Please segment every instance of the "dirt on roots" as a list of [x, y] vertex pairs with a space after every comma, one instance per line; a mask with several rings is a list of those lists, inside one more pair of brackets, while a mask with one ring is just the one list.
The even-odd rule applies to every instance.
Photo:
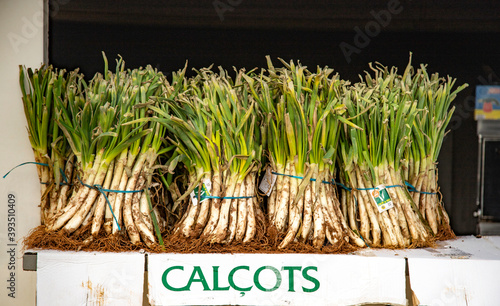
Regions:
[[[133, 244], [125, 233], [119, 233], [115, 235], [107, 235], [103, 229], [95, 238], [90, 235], [90, 226], [70, 235], [60, 231], [49, 231], [44, 225], [34, 228], [24, 240], [25, 248], [34, 250], [47, 249], [67, 251], [125, 252], [142, 250], [155, 253], [266, 253], [270, 254], [279, 253], [334, 254], [346, 254], [360, 249], [350, 244], [345, 243], [337, 247], [328, 244], [318, 249], [308, 243], [292, 242], [286, 248], [277, 248], [286, 234], [277, 232], [276, 228], [259, 223], [256, 236], [250, 243], [233, 243], [229, 244], [211, 243], [203, 239], [186, 238], [179, 235], [173, 235], [169, 232], [162, 232], [163, 246], [159, 244], [152, 248], [143, 243]], [[437, 235], [428, 243], [420, 243], [412, 244], [410, 248], [433, 246], [435, 240], [446, 240], [456, 238], [450, 228], [441, 227]]]
[[261, 224], [257, 230], [257, 236], [251, 241], [247, 243], [233, 243], [229, 244], [211, 243], [206, 240], [200, 239], [189, 239], [176, 235], [172, 235], [168, 232], [162, 233], [164, 246], [159, 244], [153, 248], [148, 247], [145, 243], [132, 244], [126, 234], [107, 235], [104, 231], [101, 231], [98, 236], [90, 238], [90, 227], [75, 234], [68, 235], [61, 231], [49, 231], [44, 225], [34, 228], [24, 240], [25, 248], [33, 250], [49, 249], [67, 251], [123, 252], [144, 250], [148, 252], [159, 253], [269, 253], [299, 253], [332, 254], [343, 254], [355, 251], [358, 248], [346, 243], [336, 248], [330, 245], [326, 245], [319, 249], [315, 248], [310, 244], [295, 242], [290, 243], [286, 248], [280, 249], [278, 247], [285, 234], [280, 234], [274, 227], [266, 228]]

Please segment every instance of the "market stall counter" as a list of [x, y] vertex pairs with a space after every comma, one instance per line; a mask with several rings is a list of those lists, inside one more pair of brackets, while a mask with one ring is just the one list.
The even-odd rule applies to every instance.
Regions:
[[[73, 252], [48, 250], [26, 251], [24, 270], [37, 269], [37, 305], [70, 305], [76, 303], [90, 305], [141, 305], [144, 296], [144, 303], [152, 305], [319, 305], [360, 305], [366, 303], [379, 303], [394, 305], [491, 305], [500, 299], [500, 293], [496, 287], [500, 280], [500, 236], [482, 237], [466, 236], [451, 240], [437, 242], [433, 248], [411, 249], [365, 249], [347, 254], [189, 254], [132, 252], [126, 253]], [[29, 262], [34, 253], [37, 261]]]

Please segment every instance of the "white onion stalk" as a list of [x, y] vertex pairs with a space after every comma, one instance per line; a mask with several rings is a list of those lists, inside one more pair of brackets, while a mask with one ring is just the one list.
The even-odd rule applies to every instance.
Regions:
[[[104, 216], [107, 203], [106, 197], [109, 197], [109, 193], [105, 191], [99, 191], [102, 193], [98, 197], [97, 202], [94, 207], [94, 216], [92, 219], [92, 224], [91, 233], [93, 236], [97, 236], [100, 230], [103, 223]], [[113, 160], [109, 166], [107, 172], [104, 182], [102, 186], [103, 189], [109, 189], [111, 185], [111, 182], [114, 176], [115, 165]]]
[[139, 189], [137, 189], [137, 181], [142, 170], [147, 157], [146, 154], [140, 154], [137, 158], [133, 168], [131, 176], [128, 180], [125, 190], [130, 192], [125, 194], [125, 197], [123, 205], [123, 220], [126, 231], [132, 243], [136, 244], [141, 241], [140, 235], [133, 218], [132, 205], [132, 200], [135, 194], [130, 191], [142, 190], [140, 189], [144, 186], [139, 186]]
[[257, 230], [257, 226], [256, 222], [258, 215], [262, 216], [262, 212], [257, 202], [255, 195], [255, 190], [256, 172], [251, 172], [246, 176], [244, 184], [245, 184], [245, 191], [244, 195], [248, 198], [244, 202], [246, 203], [245, 214], [246, 220], [245, 224], [246, 226], [245, 230], [241, 229], [241, 238], [238, 234], [235, 241], [240, 241], [240, 239], [245, 243], [250, 242], [255, 236]]
[[[210, 216], [206, 224], [203, 228], [201, 235], [202, 239], [210, 236], [214, 230], [218, 222], [220, 214], [221, 204], [222, 200], [219, 198], [221, 197], [222, 179], [219, 171], [215, 171], [212, 177], [212, 196], [215, 197], [211, 200], [210, 211]], [[201, 229], [197, 228], [197, 232]], [[201, 227], [201, 221], [200, 224]]]
[[[110, 220], [112, 223], [112, 234], [117, 234], [120, 230], [123, 225], [123, 206], [125, 195], [126, 193], [119, 192], [115, 195], [112, 207], [117, 220]], [[114, 189], [119, 191], [126, 190], [129, 177], [129, 174], [132, 175], [132, 169], [134, 165], [137, 155], [129, 151], [128, 155], [126, 165], [123, 170], [119, 181], [118, 188]]]
[[[108, 235], [112, 233], [114, 219], [113, 214], [116, 216], [118, 224], [120, 224], [121, 216], [121, 209], [117, 209], [115, 203], [117, 198], [119, 194], [124, 194], [116, 192], [112, 192], [108, 194], [108, 198], [111, 208], [106, 204], [105, 210], [105, 214], [103, 226], [105, 231]], [[113, 176], [111, 184], [109, 188], [111, 190], [124, 190], [120, 188], [120, 184], [126, 163], [127, 163], [127, 156], [128, 150], [124, 150], [115, 160], [115, 167]], [[124, 185], [122, 188], [126, 187]]]
[[65, 173], [66, 179], [67, 177], [69, 181], [62, 186], [60, 192], [60, 196], [58, 197], [56, 210], [54, 211], [53, 215], [54, 215], [61, 210], [67, 205], [68, 199], [69, 196], [72, 191], [71, 188], [71, 183], [73, 174], [74, 164], [74, 155], [72, 155], [70, 159], [67, 161], [65, 169]]

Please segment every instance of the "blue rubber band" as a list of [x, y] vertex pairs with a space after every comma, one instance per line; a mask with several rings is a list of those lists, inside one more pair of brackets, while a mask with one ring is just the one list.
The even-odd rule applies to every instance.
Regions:
[[[274, 172], [272, 171], [271, 173], [276, 175], [280, 175], [290, 177], [299, 179], [303, 179], [305, 177], [296, 176], [285, 174]], [[311, 178], [311, 181], [316, 181], [316, 179]]]
[[353, 189], [359, 191], [366, 191], [373, 190], [376, 188], [351, 188], [352, 191]]
[[69, 182], [63, 170], [61, 168], [60, 171], [62, 175], [62, 177], [64, 181], [64, 183], [60, 183], [60, 185], [66, 184], [69, 185]]
[[37, 165], [46, 166], [48, 167], [49, 165], [44, 163], [32, 162], [26, 162], [22, 163], [16, 166], [6, 173], [3, 177], [4, 178], [8, 176], [13, 170], [21, 166], [27, 165], [29, 164], [33, 164]]
[[[25, 162], [16, 166], [6, 173], [3, 177], [5, 179], [12, 171], [21, 166], [32, 164], [49, 167], [49, 164], [36, 162]], [[68, 179], [67, 178], [63, 170], [61, 169], [59, 169], [62, 175], [62, 177], [64, 181], [64, 183], [59, 183], [59, 185], [69, 185]], [[44, 182], [39, 182], [42, 184], [48, 184], [50, 183]]]
[[108, 198], [105, 193], [104, 191], [105, 189], [101, 187], [103, 186], [98, 185], [94, 185], [97, 190], [103, 195], [106, 201], [114, 219], [119, 231], [121, 231], [121, 228], [118, 222], [111, 205]]
[[[77, 176], [77, 177], [79, 181], [82, 185], [92, 189], [96, 189], [100, 190], [107, 192], [122, 193], [134, 193], [141, 192], [144, 190], [127, 190], [129, 191], [116, 190], [106, 189], [99, 185], [90, 186], [90, 185], [83, 183], [78, 175]], [[21, 166], [29, 164], [33, 164], [37, 165], [46, 166], [48, 167], [49, 165], [45, 163], [31, 162], [25, 162], [16, 166], [6, 173], [3, 177], [4, 178], [10, 174], [13, 170]], [[60, 169], [62, 175], [65, 182], [66, 183], [58, 183], [61, 185], [70, 185], [64, 172]], [[44, 182], [39, 182], [42, 184], [48, 184], [50, 183]], [[96, 186], [100, 186], [99, 189]]]
[[[304, 177], [291, 175], [274, 172], [271, 172], [272, 174], [285, 176], [299, 179], [304, 179]], [[322, 181], [322, 183], [329, 184], [331, 184], [331, 182], [326, 181]], [[310, 181], [316, 181], [318, 180], [314, 178], [310, 178]]]
[[408, 182], [405, 181], [405, 185], [408, 187], [408, 191], [413, 192], [415, 192], [423, 194], [427, 194], [432, 195], [437, 194], [437, 192], [430, 192], [418, 191], [413, 185]]
[[93, 189], [101, 190], [105, 192], [124, 193], [136, 193], [144, 191], [142, 190], [128, 190], [124, 191], [120, 190], [114, 190], [102, 188], [102, 186], [97, 184], [92, 186], [85, 183], [83, 183], [83, 182], [77, 174], [77, 177], [79, 181], [83, 186]]
[[[142, 190], [123, 191], [117, 190], [113, 190], [102, 188], [102, 186], [97, 184], [92, 186], [89, 185], [82, 182], [79, 176], [77, 174], [77, 177], [80, 183], [84, 186], [99, 191], [104, 197], [110, 209], [114, 219], [117, 225], [119, 230], [121, 230], [121, 228], [118, 222], [110, 203], [108, 198], [105, 193], [106, 192], [125, 193], [132, 193], [141, 192]], [[31, 162], [25, 162], [20, 164], [13, 168], [2, 177], [4, 178], [8, 175], [15, 169], [21, 166], [32, 164], [43, 166], [47, 166], [48, 167], [49, 165], [45, 163]], [[61, 172], [65, 183], [60, 183], [60, 185], [69, 185], [67, 178], [61, 168], [60, 170]], [[40, 183], [43, 184], [47, 184], [49, 183], [43, 182]]]
[[[350, 191], [353, 189], [349, 187], [348, 187], [341, 183], [337, 182], [333, 179], [332, 178], [332, 182], [328, 181], [322, 181], [322, 183], [328, 184], [332, 184], [337, 185], [341, 187], [346, 190]], [[304, 179], [304, 177], [296, 176], [285, 174], [275, 172], [271, 172], [272, 174], [286, 176], [299, 179]], [[314, 178], [311, 178], [310, 181], [318, 181]]]
[[[423, 194], [427, 194], [431, 195], [438, 194], [435, 192], [429, 192], [419, 191], [412, 185], [408, 182], [404, 181], [405, 184], [408, 189], [409, 192], [417, 192]], [[322, 181], [322, 183], [328, 184], [332, 184], [337, 185], [344, 189], [348, 191], [352, 191], [354, 189], [332, 179], [332, 182], [326, 181]], [[304, 177], [297, 176], [279, 173], [275, 172], [271, 172], [272, 174], [286, 176], [299, 179], [304, 179]], [[355, 188], [355, 190], [361, 191], [365, 191], [374, 190], [377, 188]], [[385, 186], [385, 188], [406, 187], [402, 185], [388, 185], [390, 186]], [[311, 177], [310, 181], [316, 181], [316, 179]]]
[[337, 185], [344, 189], [348, 191], [351, 191], [352, 189], [353, 188], [348, 187], [343, 184], [339, 182], [336, 182], [335, 179], [332, 179], [332, 184], [333, 184]]

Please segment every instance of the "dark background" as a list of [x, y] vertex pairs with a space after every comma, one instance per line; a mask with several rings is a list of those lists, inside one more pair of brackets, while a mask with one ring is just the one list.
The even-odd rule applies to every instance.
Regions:
[[[165, 73], [182, 68], [188, 59], [190, 67], [200, 68], [213, 64], [229, 69], [233, 66], [247, 68], [266, 67], [265, 55], [270, 55], [278, 66], [277, 57], [298, 60], [311, 67], [328, 65], [340, 73], [342, 78], [356, 81], [358, 75], [368, 68], [368, 63], [377, 61], [389, 66], [398, 66], [401, 72], [409, 61], [409, 51], [413, 52], [413, 64], [427, 63], [428, 71], [457, 77], [457, 84], [469, 83], [469, 87], [458, 96], [454, 103], [456, 110], [439, 159], [439, 180], [445, 204], [450, 216], [453, 230], [460, 235], [476, 233], [477, 220], [472, 214], [476, 210], [478, 141], [473, 116], [475, 85], [500, 84], [500, 51], [500, 1], [451, 1], [288, 1], [284, 0], [270, 1], [230, 0], [200, 1], [184, 0], [146, 1], [50, 0], [49, 39], [49, 62], [58, 67], [71, 69], [78, 67], [89, 77], [103, 69], [101, 51], [105, 51], [110, 62], [119, 54], [125, 59], [128, 69], [150, 64]], [[346, 56], [339, 46], [351, 46], [357, 50]], [[360, 37], [361, 30], [366, 36], [364, 42]], [[374, 16], [383, 16], [383, 24]]]

